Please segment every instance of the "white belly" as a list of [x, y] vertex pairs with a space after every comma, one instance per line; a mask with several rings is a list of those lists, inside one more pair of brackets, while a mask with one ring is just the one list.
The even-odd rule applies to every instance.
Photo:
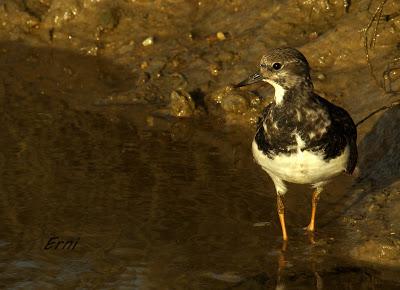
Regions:
[[261, 151], [259, 150], [255, 141], [253, 141], [252, 147], [253, 155], [257, 163], [272, 177], [276, 177], [282, 180], [289, 182], [303, 184], [315, 184], [323, 181], [327, 181], [345, 170], [347, 165], [349, 154], [349, 146], [346, 147], [342, 155], [328, 161], [324, 160], [322, 155], [315, 152], [298, 150], [289, 156], [289, 155], [282, 154], [275, 156], [275, 158], [271, 159]]

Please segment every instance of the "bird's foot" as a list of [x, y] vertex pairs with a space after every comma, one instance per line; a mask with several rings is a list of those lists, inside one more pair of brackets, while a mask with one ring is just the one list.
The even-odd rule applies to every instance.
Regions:
[[306, 230], [308, 232], [312, 233], [316, 230], [315, 229], [314, 225], [310, 224], [302, 229]]
[[315, 227], [312, 224], [308, 225], [309, 226], [302, 228], [305, 230], [311, 244], [315, 244], [316, 243], [315, 240], [315, 234], [314, 236], [315, 231]]

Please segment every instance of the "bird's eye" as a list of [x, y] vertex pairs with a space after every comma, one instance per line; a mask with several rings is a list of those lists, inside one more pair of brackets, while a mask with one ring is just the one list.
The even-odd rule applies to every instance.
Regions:
[[274, 70], [280, 70], [282, 68], [282, 64], [280, 63], [273, 63], [272, 67], [273, 67]]
[[260, 66], [262, 68], [266, 68], [267, 66], [265, 63], [261, 63]]

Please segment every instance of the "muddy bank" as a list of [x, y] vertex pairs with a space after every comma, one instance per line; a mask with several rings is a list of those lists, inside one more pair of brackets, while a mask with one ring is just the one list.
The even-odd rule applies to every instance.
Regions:
[[[173, 91], [183, 90], [190, 95], [198, 106], [217, 107], [222, 109], [216, 115], [227, 115], [228, 121], [243, 124], [255, 121], [261, 102], [250, 102], [236, 93], [223, 95], [227, 105], [221, 106], [221, 98], [215, 92], [242, 79], [255, 69], [262, 53], [267, 47], [286, 46], [299, 47], [307, 56], [313, 69], [314, 81], [318, 92], [343, 105], [351, 112], [356, 120], [360, 119], [369, 111], [376, 106], [389, 101], [389, 96], [385, 96], [369, 73], [364, 48], [364, 36], [370, 20], [378, 6], [379, 1], [360, 1], [347, 6], [347, 1], [339, 1], [332, 3], [325, 1], [304, 2], [298, 1], [287, 1], [280, 3], [265, 1], [190, 2], [186, 1], [136, 1], [132, 3], [125, 1], [31, 1], [22, 4], [18, 1], [6, 1], [1, 7], [2, 26], [1, 37], [8, 40], [20, 40], [29, 45], [67, 49], [88, 55], [101, 56], [128, 68], [127, 76], [137, 83], [128, 91], [122, 91], [120, 87], [116, 93], [98, 102], [108, 104], [123, 104], [148, 102], [153, 105], [159, 103], [166, 105]], [[388, 1], [385, 6], [377, 29], [369, 29], [367, 35], [374, 40], [369, 56], [377, 77], [381, 82], [383, 72], [398, 56], [399, 27], [398, 4], [394, 1]], [[271, 96], [271, 88], [259, 88], [257, 95]], [[398, 84], [393, 82], [392, 89], [398, 91]], [[189, 109], [183, 115], [195, 114]], [[397, 79], [397, 70], [392, 77]]]
[[[248, 101], [246, 97], [236, 92], [226, 93], [226, 86], [239, 81], [256, 69], [261, 55], [266, 48], [280, 46], [298, 46], [308, 58], [313, 69], [313, 77], [317, 91], [347, 108], [358, 121], [368, 112], [380, 104], [389, 102], [392, 95], [380, 90], [370, 73], [366, 60], [364, 44], [365, 34], [369, 23], [380, 2], [376, 1], [360, 1], [350, 5], [348, 1], [338, 1], [332, 4], [325, 1], [304, 2], [298, 1], [287, 1], [283, 4], [266, 1], [193, 2], [177, 1], [136, 1], [132, 3], [125, 1], [27, 1], [23, 2], [7, 0], [2, 6], [2, 40], [20, 40], [29, 45], [67, 49], [87, 55], [100, 56], [127, 67], [126, 77], [134, 81], [135, 85], [125, 91], [121, 88], [116, 92], [97, 101], [98, 105], [148, 103], [167, 107], [174, 92], [183, 91], [180, 97], [183, 103], [187, 103], [185, 93], [191, 97], [188, 107], [180, 115], [187, 116], [196, 114], [190, 103], [195, 103], [197, 107], [218, 108], [216, 115], [226, 116], [230, 123], [248, 124], [249, 120], [254, 123], [262, 101]], [[377, 28], [367, 30], [367, 36], [374, 41], [369, 53], [369, 58], [377, 78], [381, 83], [384, 70], [397, 65], [399, 30], [398, 3], [389, 0], [384, 6]], [[391, 86], [387, 83], [387, 92], [398, 90], [398, 71], [394, 70], [391, 75]], [[255, 96], [271, 96], [271, 88], [256, 88]], [[171, 110], [172, 115], [180, 114]]]
[[[293, 239], [281, 265], [279, 229], [276, 218], [274, 189], [269, 179], [253, 164], [249, 148], [254, 123], [263, 105], [269, 101], [273, 92], [270, 87], [252, 87], [246, 91], [229, 88], [255, 70], [265, 48], [286, 45], [297, 47], [306, 55], [313, 69], [312, 75], [317, 91], [330, 100], [345, 107], [357, 122], [374, 109], [399, 97], [398, 65], [400, 34], [399, 3], [389, 0], [385, 3], [374, 35], [376, 21], [366, 30], [380, 2], [363, 0], [346, 7], [346, 1], [283, 1], [200, 1], [6, 1], [0, 3], [0, 50], [1, 172], [2, 215], [1, 234], [2, 286], [51, 288], [53, 284], [66, 287], [128, 287], [149, 289], [161, 287], [195, 289], [240, 289], [284, 285], [289, 289], [306, 289], [322, 283], [328, 288], [365, 283], [365, 288], [395, 289], [399, 281], [396, 274], [399, 264], [400, 243], [398, 222], [400, 161], [398, 121], [399, 111], [397, 107], [374, 116], [359, 127], [359, 176], [353, 179], [344, 177], [334, 181], [323, 195], [318, 215], [317, 245], [311, 247], [300, 228], [306, 224], [310, 209], [308, 189], [294, 187], [288, 201], [288, 224]], [[80, 238], [79, 246], [73, 252], [43, 251], [51, 236], [62, 238]], [[368, 36], [370, 62], [378, 83], [371, 75], [365, 52], [365, 31]]]

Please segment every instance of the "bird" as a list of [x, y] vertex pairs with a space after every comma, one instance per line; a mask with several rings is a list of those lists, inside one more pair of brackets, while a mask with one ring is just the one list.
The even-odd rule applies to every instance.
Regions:
[[256, 132], [252, 144], [252, 151], [255, 162], [269, 175], [274, 184], [277, 197], [277, 210], [281, 227], [283, 241], [289, 241], [285, 223], [285, 214], [284, 197], [288, 190], [286, 183], [309, 184], [313, 189], [311, 204], [311, 215], [310, 222], [305, 229], [314, 234], [317, 206], [320, 195], [327, 183], [334, 177], [344, 172], [351, 175], [355, 169], [358, 157], [357, 148], [357, 132], [355, 123], [347, 111], [315, 93], [310, 73], [310, 66], [305, 56], [298, 49], [287, 47], [269, 49], [261, 59], [258, 71], [236, 85], [237, 88], [260, 82], [268, 83], [273, 86], [275, 91], [273, 100], [264, 108], [258, 120]]

